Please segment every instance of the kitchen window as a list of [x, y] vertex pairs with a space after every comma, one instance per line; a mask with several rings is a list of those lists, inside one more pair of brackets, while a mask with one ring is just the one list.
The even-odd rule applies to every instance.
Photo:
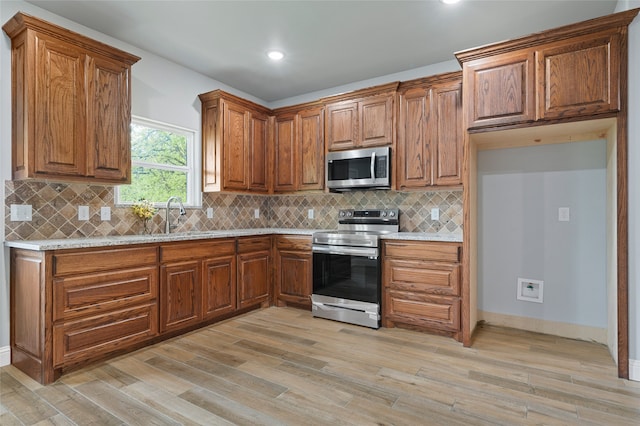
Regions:
[[196, 164], [195, 132], [196, 131], [138, 117], [133, 117], [131, 125], [131, 140], [132, 176], [130, 185], [122, 185], [116, 188], [116, 204], [131, 204], [142, 199], [148, 200], [159, 206], [164, 206], [169, 197], [176, 196], [181, 198], [185, 206], [201, 206], [199, 182], [200, 178]]

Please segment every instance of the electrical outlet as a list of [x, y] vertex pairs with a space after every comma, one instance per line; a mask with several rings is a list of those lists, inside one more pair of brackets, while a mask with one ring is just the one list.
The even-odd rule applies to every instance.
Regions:
[[213, 217], [213, 208], [210, 207], [206, 209], [206, 215], [208, 219], [212, 219]]
[[308, 219], [314, 219], [314, 209], [308, 209]]
[[78, 220], [83, 221], [85, 221], [89, 220], [89, 206], [78, 206]]
[[20, 205], [12, 204], [10, 207], [10, 221], [32, 221], [32, 205]]
[[570, 208], [568, 207], [560, 207], [558, 210], [558, 221], [564, 221], [569, 222], [570, 220]]
[[439, 208], [432, 208], [431, 211], [431, 220], [438, 221], [439, 219], [440, 211], [439, 213]]
[[101, 219], [103, 221], [110, 221], [111, 219], [111, 211], [110, 207], [106, 206], [102, 207], [101, 207], [100, 213]]
[[254, 209], [254, 218], [258, 219], [259, 217], [260, 219], [260, 209]]

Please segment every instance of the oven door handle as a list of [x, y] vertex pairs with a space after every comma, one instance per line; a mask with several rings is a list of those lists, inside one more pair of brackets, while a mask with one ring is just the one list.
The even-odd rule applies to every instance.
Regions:
[[318, 246], [314, 245], [312, 248], [313, 253], [327, 254], [344, 255], [358, 256], [363, 257], [374, 258], [378, 258], [379, 253], [377, 248], [356, 247], [334, 246], [329, 245], [325, 246]]

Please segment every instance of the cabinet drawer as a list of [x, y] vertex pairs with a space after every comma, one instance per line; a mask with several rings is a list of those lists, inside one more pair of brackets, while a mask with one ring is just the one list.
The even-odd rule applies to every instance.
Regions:
[[138, 304], [157, 298], [158, 268], [154, 266], [110, 273], [103, 273], [55, 279], [53, 285], [53, 317], [54, 321], [85, 315], [95, 314], [107, 310], [121, 308], [127, 305]]
[[145, 265], [151, 265], [157, 263], [157, 251], [156, 247], [136, 247], [132, 248], [128, 248], [88, 251], [82, 251], [70, 253], [59, 253], [53, 255], [53, 272], [55, 276], [89, 273], [93, 272], [119, 270], [139, 267]]
[[271, 246], [271, 236], [266, 236], [264, 237], [244, 237], [238, 239], [237, 248], [237, 253], [239, 254], [252, 252], [266, 250], [270, 250]]
[[142, 306], [129, 308], [89, 318], [58, 324], [53, 327], [53, 361], [55, 367], [73, 364], [74, 362], [85, 361], [103, 356], [114, 351], [124, 349], [157, 335], [157, 326], [158, 322], [157, 307], [154, 303]]
[[235, 240], [231, 239], [225, 239], [220, 241], [201, 241], [180, 243], [176, 243], [168, 245], [164, 245], [160, 247], [160, 254], [161, 262], [175, 262], [203, 258], [208, 258], [235, 254]]
[[436, 242], [404, 241], [384, 241], [384, 256], [389, 257], [424, 260], [447, 262], [451, 262], [455, 263], [460, 261], [461, 255], [461, 245], [458, 243]]
[[312, 238], [309, 236], [275, 236], [275, 245], [277, 249], [281, 250], [304, 251], [311, 251], [312, 247]]
[[390, 290], [385, 291], [384, 314], [388, 320], [397, 323], [402, 323], [427, 329], [432, 329], [456, 332], [460, 330], [460, 299], [455, 297], [450, 297], [420, 294]]
[[389, 259], [384, 262], [384, 284], [386, 288], [411, 292], [425, 293], [452, 296], [458, 296], [460, 293], [460, 264], [429, 262], [425, 262], [413, 260], [407, 260]]

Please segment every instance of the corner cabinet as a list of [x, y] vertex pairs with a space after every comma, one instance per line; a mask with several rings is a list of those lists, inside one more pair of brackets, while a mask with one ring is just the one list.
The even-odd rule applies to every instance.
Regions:
[[475, 129], [549, 122], [570, 121], [580, 119], [613, 116], [620, 108], [620, 90], [627, 90], [620, 87], [621, 65], [621, 54], [626, 46], [627, 26], [637, 14], [637, 10], [611, 15], [521, 38], [455, 53], [463, 68], [464, 103], [466, 110], [465, 128]]
[[397, 82], [389, 84], [351, 92], [323, 99], [326, 107], [325, 138], [326, 147], [328, 151], [334, 151], [364, 147], [395, 145], [395, 115]]
[[2, 27], [12, 42], [12, 171], [14, 180], [30, 178], [123, 184], [131, 182], [130, 131], [131, 68], [140, 58], [26, 14], [18, 13]]
[[382, 290], [383, 300], [382, 325], [386, 327], [401, 326], [453, 337], [461, 341], [461, 243], [388, 240], [383, 242]]
[[270, 191], [270, 153], [269, 149], [271, 136], [269, 110], [261, 106], [218, 90], [199, 95], [202, 105], [202, 184], [204, 192], [231, 191], [267, 193]]
[[397, 155], [396, 162], [397, 188], [402, 190], [409, 189], [422, 189], [433, 186], [447, 186], [460, 185], [462, 181], [462, 150], [463, 144], [461, 72], [455, 72], [402, 83], [399, 88], [399, 105]]
[[313, 104], [286, 108], [274, 111], [275, 115], [274, 134], [274, 192], [287, 192], [311, 190], [320, 190], [324, 188], [324, 107]]

